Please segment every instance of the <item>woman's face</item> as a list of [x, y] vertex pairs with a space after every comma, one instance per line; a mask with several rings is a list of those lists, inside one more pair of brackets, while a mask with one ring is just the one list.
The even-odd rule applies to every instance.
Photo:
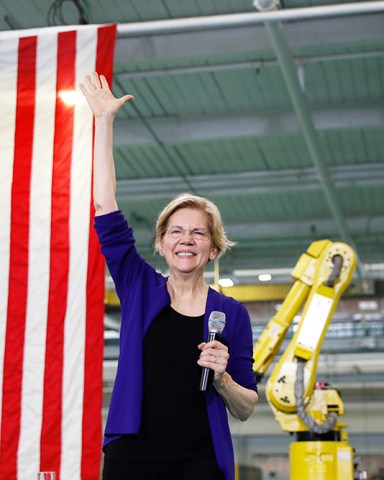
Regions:
[[161, 241], [160, 255], [164, 256], [172, 273], [172, 269], [183, 273], [203, 272], [206, 265], [209, 260], [214, 260], [217, 255], [217, 249], [212, 246], [212, 240], [209, 228], [208, 218], [204, 212], [197, 209], [183, 208], [176, 211], [169, 219], [167, 225], [167, 230]]

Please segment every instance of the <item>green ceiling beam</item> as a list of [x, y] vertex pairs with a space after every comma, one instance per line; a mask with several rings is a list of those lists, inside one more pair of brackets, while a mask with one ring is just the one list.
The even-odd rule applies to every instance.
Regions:
[[358, 258], [357, 267], [357, 271], [361, 279], [365, 277], [364, 267], [361, 262], [352, 237], [349, 230], [344, 216], [339, 204], [336, 194], [324, 157], [326, 155], [324, 147], [320, 143], [310, 112], [305, 95], [300, 85], [295, 65], [286, 39], [283, 33], [283, 25], [279, 22], [266, 22], [265, 26], [281, 69], [286, 85], [312, 160], [317, 170], [323, 189], [325, 197], [338, 228], [344, 242], [350, 245], [356, 252]]

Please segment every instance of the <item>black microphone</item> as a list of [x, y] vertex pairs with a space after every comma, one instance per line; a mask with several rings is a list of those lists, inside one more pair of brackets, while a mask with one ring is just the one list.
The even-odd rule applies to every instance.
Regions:
[[[226, 323], [226, 318], [225, 313], [217, 311], [212, 311], [209, 318], [208, 323], [208, 328], [209, 332], [208, 336], [207, 343], [214, 340], [221, 335]], [[206, 391], [208, 387], [210, 374], [214, 371], [206, 367], [203, 367], [200, 384], [200, 391]]]

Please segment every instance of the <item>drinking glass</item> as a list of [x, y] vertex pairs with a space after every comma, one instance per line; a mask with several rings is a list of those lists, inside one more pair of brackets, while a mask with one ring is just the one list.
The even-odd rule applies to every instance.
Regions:
[[37, 475], [37, 480], [56, 480], [56, 476], [55, 472], [51, 471], [47, 471], [43, 472], [39, 472]]

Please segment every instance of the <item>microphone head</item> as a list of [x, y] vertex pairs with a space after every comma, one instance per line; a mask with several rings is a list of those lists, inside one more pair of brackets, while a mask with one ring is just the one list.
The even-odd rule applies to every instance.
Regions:
[[221, 334], [225, 326], [226, 322], [226, 317], [225, 313], [217, 311], [212, 311], [209, 318], [208, 322], [208, 326], [209, 332], [219, 334]]

